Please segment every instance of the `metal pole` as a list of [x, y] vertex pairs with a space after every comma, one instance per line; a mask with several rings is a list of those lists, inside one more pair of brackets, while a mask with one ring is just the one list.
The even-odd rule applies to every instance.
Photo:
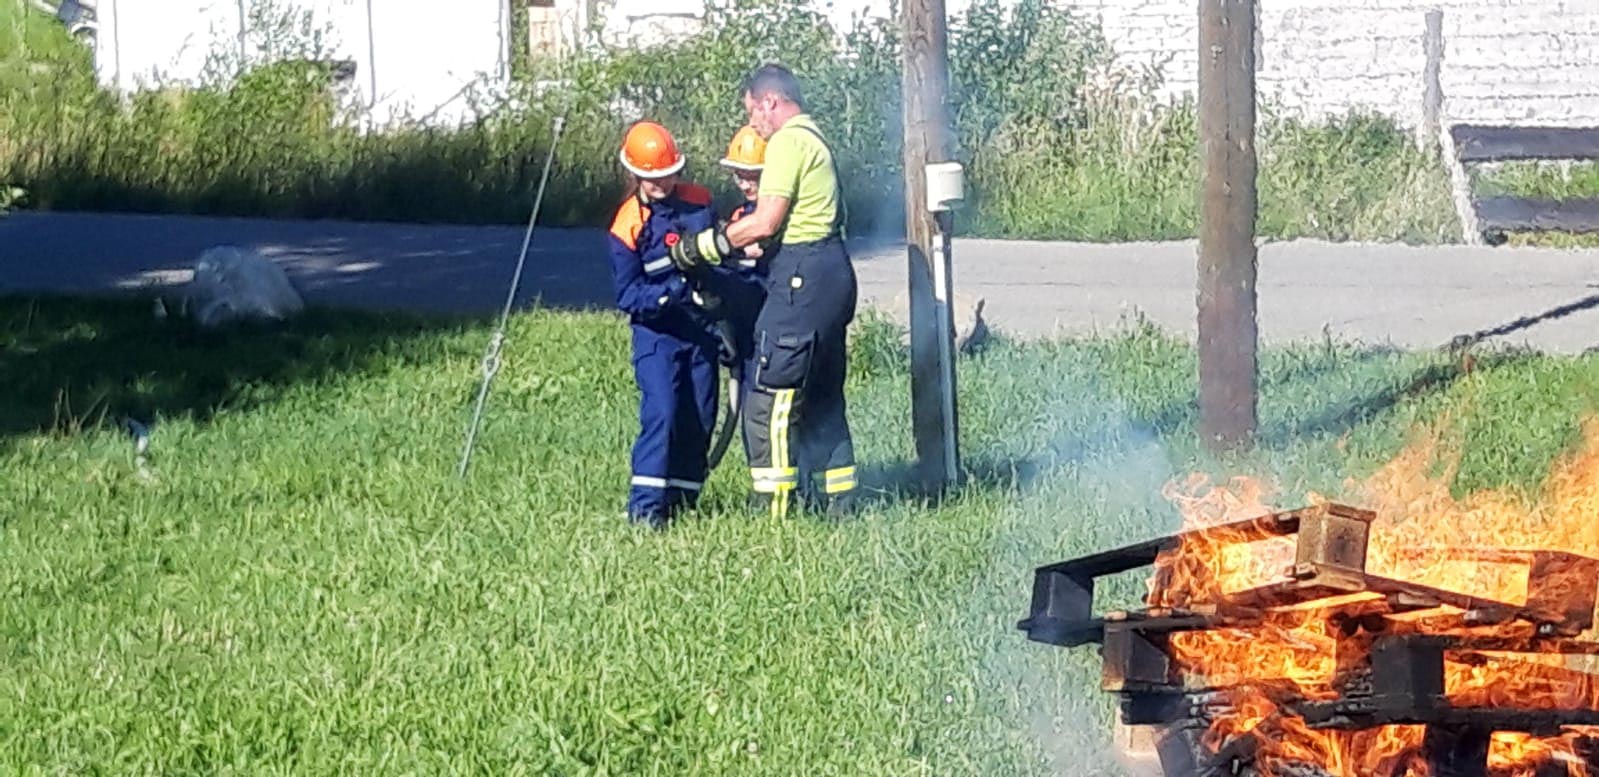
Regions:
[[367, 21], [368, 69], [369, 93], [367, 99], [367, 121], [369, 129], [375, 120], [374, 113], [377, 100], [377, 84], [375, 50], [375, 21], [373, 11], [373, 0], [366, 0]]
[[469, 466], [491, 383], [500, 366], [500, 352], [506, 340], [505, 331], [520, 283], [538, 215], [547, 185], [552, 160], [564, 127], [565, 113], [554, 120], [552, 141], [543, 168], [518, 260], [513, 274], [497, 329], [491, 338], [481, 363], [483, 377], [477, 397], [471, 423], [469, 427], [458, 467], [458, 476], [464, 479]]
[[120, 11], [119, 0], [111, 0], [112, 12], [112, 28], [114, 83], [121, 99], [126, 100], [127, 96], [123, 83], [123, 72], [121, 66], [122, 61], [120, 43]]
[[943, 478], [946, 485], [954, 485], [959, 479], [958, 424], [956, 401], [956, 378], [954, 345], [952, 259], [953, 216], [949, 211], [936, 214], [935, 223], [938, 230], [934, 240], [933, 278], [939, 353], [938, 371], [940, 407], [940, 434], [942, 445]]
[[238, 43], [238, 53], [239, 59], [238, 68], [241, 73], [248, 67], [247, 39], [248, 27], [247, 4], [246, 0], [238, 0], [237, 4], [239, 16]]
[[1424, 42], [1425, 62], [1423, 76], [1423, 98], [1420, 145], [1424, 151], [1437, 154], [1439, 147], [1439, 136], [1441, 129], [1443, 95], [1441, 81], [1443, 50], [1443, 39], [1442, 35], [1443, 13], [1439, 10], [1431, 10], [1425, 16], [1425, 27]]

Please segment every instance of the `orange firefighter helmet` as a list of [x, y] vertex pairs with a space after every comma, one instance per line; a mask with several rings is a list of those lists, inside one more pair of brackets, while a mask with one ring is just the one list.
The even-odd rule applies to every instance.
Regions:
[[631, 173], [642, 178], [662, 178], [679, 172], [685, 164], [685, 159], [670, 132], [663, 125], [648, 121], [639, 121], [628, 130], [619, 153], [620, 162]]
[[735, 134], [730, 142], [726, 156], [720, 161], [723, 166], [737, 170], [750, 171], [760, 171], [764, 165], [764, 156], [767, 143], [752, 126], [745, 125]]

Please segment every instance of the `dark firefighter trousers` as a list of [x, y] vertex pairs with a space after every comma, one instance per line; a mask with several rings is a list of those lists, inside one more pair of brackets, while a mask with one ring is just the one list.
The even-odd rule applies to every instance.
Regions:
[[856, 487], [854, 452], [846, 415], [844, 388], [846, 373], [846, 328], [854, 317], [857, 301], [857, 278], [841, 240], [834, 238], [818, 242], [783, 245], [771, 261], [765, 301], [755, 321], [755, 381], [747, 396], [744, 420], [754, 492], [769, 495], [773, 515], [786, 516], [796, 491], [807, 496], [814, 493], [813, 478], [821, 477], [823, 493], [831, 500], [853, 492]]

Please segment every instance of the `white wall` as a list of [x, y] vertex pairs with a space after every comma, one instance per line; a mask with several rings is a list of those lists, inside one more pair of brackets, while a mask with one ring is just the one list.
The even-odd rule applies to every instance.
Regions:
[[[1599, 0], [1260, 0], [1261, 55], [1257, 81], [1262, 98], [1273, 98], [1298, 115], [1323, 116], [1361, 107], [1388, 114], [1413, 127], [1421, 117], [1425, 18], [1428, 9], [1442, 9], [1445, 50], [1442, 78], [1447, 121], [1566, 125], [1599, 124]], [[1060, 0], [1062, 5], [1098, 15], [1121, 61], [1128, 64], [1163, 63], [1169, 95], [1193, 92], [1197, 70], [1197, 2], [1193, 0]]]
[[[1359, 109], [1376, 110], [1413, 126], [1421, 116], [1424, 18], [1430, 8], [1444, 11], [1445, 59], [1442, 74], [1446, 120], [1599, 126], [1599, 0], [1260, 0], [1262, 44], [1258, 82], [1262, 97], [1300, 115], [1315, 118]], [[456, 121], [470, 110], [460, 91], [479, 77], [496, 86], [504, 83], [509, 35], [524, 35], [526, 30], [511, 30], [504, 0], [274, 0], [278, 3], [310, 8], [330, 27], [333, 50], [357, 63], [356, 88], [379, 123], [398, 115]], [[101, 0], [98, 65], [103, 81], [126, 90], [144, 84], [198, 79], [212, 46], [237, 49], [240, 0]], [[1121, 64], [1162, 66], [1168, 97], [1193, 92], [1197, 65], [1197, 0], [1055, 0], [1061, 5], [1099, 17]], [[696, 30], [704, 0], [599, 0], [604, 39], [610, 45], [645, 45]], [[854, 12], [887, 13], [887, 0], [813, 0], [841, 27]], [[558, 7], [574, 33], [584, 24], [587, 0], [559, 0]], [[953, 14], [970, 0], [948, 0]]]
[[[1258, 81], [1261, 96], [1298, 115], [1316, 118], [1363, 108], [1387, 114], [1412, 127], [1419, 122], [1422, 108], [1425, 14], [1434, 8], [1444, 11], [1445, 58], [1442, 75], [1445, 120], [1599, 126], [1599, 0], [1260, 0], [1261, 44]], [[1098, 17], [1122, 65], [1162, 67], [1167, 97], [1193, 93], [1197, 75], [1197, 0], [1054, 0], [1058, 5]], [[608, 43], [649, 43], [683, 26], [676, 18], [702, 8], [702, 0], [619, 0], [604, 17]], [[889, 0], [813, 0], [838, 25], [845, 26], [854, 11], [886, 15]], [[971, 0], [947, 0], [949, 13], [959, 13]]]
[[214, 47], [227, 47], [236, 53], [240, 28], [239, 8], [236, 0], [101, 0], [98, 7], [99, 29], [96, 45], [96, 70], [102, 83], [125, 91], [168, 83], [187, 83], [197, 81], [203, 73], [207, 58]]
[[619, 47], [648, 46], [697, 32], [701, 26], [701, 20], [704, 7], [702, 0], [615, 0], [603, 13], [602, 23], [599, 30], [601, 39], [606, 45]]
[[[310, 11], [333, 58], [352, 60], [356, 65], [353, 100], [379, 125], [405, 117], [448, 123], [470, 117], [470, 106], [461, 91], [477, 81], [496, 88], [508, 78], [507, 54], [511, 30], [505, 2], [495, 0], [274, 0], [275, 7]], [[125, 91], [165, 84], [195, 84], [203, 77], [208, 55], [221, 51], [231, 63], [239, 61], [240, 10], [259, 0], [99, 0], [100, 27], [95, 63], [103, 84]], [[252, 49], [242, 53], [255, 60], [260, 53]]]
[[511, 31], [505, 3], [496, 0], [372, 0], [373, 66], [377, 79], [375, 118], [380, 121], [395, 112], [417, 118], [437, 110], [442, 118], [451, 119], [466, 116], [470, 111], [469, 103], [461, 92], [479, 80], [491, 85], [503, 85], [509, 78], [508, 49]]

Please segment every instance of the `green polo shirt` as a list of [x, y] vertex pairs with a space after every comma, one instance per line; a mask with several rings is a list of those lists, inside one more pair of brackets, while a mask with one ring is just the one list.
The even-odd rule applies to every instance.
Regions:
[[839, 206], [839, 189], [831, 151], [820, 135], [819, 130], [809, 114], [799, 114], [784, 124], [768, 141], [759, 188], [759, 195], [785, 197], [791, 202], [786, 225], [781, 235], [781, 241], [786, 244], [812, 242], [824, 239], [834, 234]]

